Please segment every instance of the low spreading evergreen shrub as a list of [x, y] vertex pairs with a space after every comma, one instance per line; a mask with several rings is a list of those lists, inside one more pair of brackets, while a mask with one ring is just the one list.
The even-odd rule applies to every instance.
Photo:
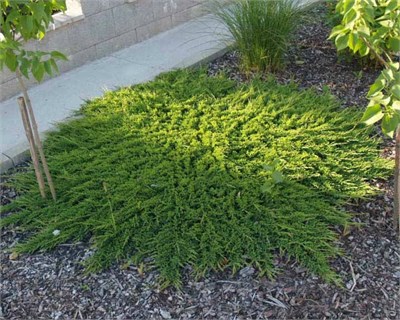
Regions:
[[80, 118], [59, 125], [59, 130], [48, 135], [45, 146], [58, 193], [57, 202], [40, 198], [33, 172], [16, 176], [14, 183], [22, 195], [5, 210], [16, 211], [1, 220], [2, 225], [15, 224], [32, 232], [32, 236], [16, 248], [20, 253], [51, 249], [62, 243], [88, 240], [96, 251], [87, 261], [87, 270], [96, 271], [109, 266], [117, 261], [146, 262], [157, 267], [164, 284], [180, 285], [182, 266], [191, 265], [196, 275], [204, 275], [207, 271], [229, 268], [233, 272], [247, 265], [255, 265], [262, 274], [273, 275], [275, 254], [285, 254], [327, 280], [337, 280], [329, 265], [329, 259], [340, 253], [334, 242], [337, 237], [334, 226], [346, 226], [350, 216], [340, 208], [348, 200], [374, 194], [374, 189], [367, 183], [369, 179], [387, 177], [393, 165], [378, 156], [379, 139], [370, 139], [371, 129], [358, 126], [360, 112], [353, 110], [339, 110], [336, 101], [328, 94], [319, 95], [310, 90], [300, 91], [293, 85], [281, 86], [270, 80], [264, 82], [255, 80], [249, 84], [239, 86], [224, 77], [211, 78], [201, 71], [178, 71], [162, 75], [152, 82], [111, 92], [83, 106]]

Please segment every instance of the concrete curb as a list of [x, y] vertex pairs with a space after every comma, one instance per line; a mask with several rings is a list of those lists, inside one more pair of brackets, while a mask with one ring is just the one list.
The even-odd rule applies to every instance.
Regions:
[[[29, 150], [29, 144], [27, 140], [26, 142], [20, 143], [13, 147], [0, 154], [0, 174], [4, 173], [8, 170], [25, 161], [29, 160], [31, 156]], [[45, 140], [46, 135], [50, 130], [43, 132], [39, 133], [41, 141]]]
[[13, 148], [10, 149], [0, 155], [0, 173], [2, 174], [4, 173], [8, 170], [14, 167], [20, 163], [25, 161], [29, 159], [30, 157], [29, 150], [29, 146], [28, 142], [17, 145]]

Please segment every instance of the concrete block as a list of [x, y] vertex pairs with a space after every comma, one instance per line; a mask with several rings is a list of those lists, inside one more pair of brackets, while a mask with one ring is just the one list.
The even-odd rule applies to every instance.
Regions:
[[111, 8], [122, 5], [128, 2], [125, 0], [109, 0], [109, 8]]
[[187, 9], [176, 13], [172, 15], [172, 26], [176, 26], [183, 23], [188, 21], [206, 14], [209, 13], [203, 4], [198, 4]]
[[108, 40], [103, 42], [96, 45], [96, 56], [98, 59], [104, 57], [113, 53], [117, 51], [125, 48], [137, 43], [137, 39], [136, 30], [133, 30], [128, 32]]
[[76, 53], [94, 45], [96, 41], [93, 30], [91, 29], [90, 24], [88, 19], [85, 19], [73, 24], [68, 27], [68, 42], [70, 46], [71, 53]]
[[204, 0], [152, 0], [155, 20], [159, 18], [162, 18], [170, 15], [176, 13], [180, 12], [205, 2]]
[[85, 18], [80, 8], [79, 7], [76, 11], [72, 11], [68, 10], [64, 14], [63, 12], [53, 15], [53, 25], [51, 25], [50, 30], [52, 30], [60, 28], [81, 20]]
[[16, 78], [14, 78], [0, 85], [0, 101], [2, 101], [12, 97], [17, 94], [18, 94], [19, 91], [18, 82]]
[[110, 8], [110, 3], [116, 1], [114, 0], [80, 0], [82, 11], [85, 16], [88, 17], [108, 9]]
[[115, 36], [115, 30], [113, 21], [112, 10], [107, 10], [86, 18], [68, 27], [68, 41], [70, 45], [70, 49], [72, 54], [74, 54], [92, 46], [98, 43], [109, 39]]
[[16, 78], [15, 74], [7, 69], [8, 68], [3, 68], [3, 69], [0, 74], [0, 84], [5, 83], [11, 80]]
[[202, 0], [171, 0], [173, 3], [173, 13], [177, 13], [178, 12], [183, 11], [190, 8], [203, 3], [206, 1]]
[[44, 51], [55, 51], [53, 50], [59, 51], [67, 55], [71, 54], [72, 52], [71, 50], [70, 39], [68, 35], [68, 27], [63, 27], [47, 33], [45, 37], [41, 40], [37, 42], [37, 49]]
[[134, 3], [129, 3], [119, 6], [113, 8], [114, 21], [116, 30], [116, 34], [122, 34], [128, 31], [130, 31], [140, 26], [146, 25], [154, 20], [153, 9], [151, 3], [149, 6], [149, 0], [139, 0]]
[[98, 43], [112, 38], [116, 36], [112, 10], [107, 10], [105, 11], [88, 17], [89, 22], [89, 26], [93, 32], [95, 38], [95, 42]]
[[138, 42], [140, 42], [146, 40], [155, 35], [172, 28], [172, 21], [171, 16], [167, 16], [167, 17], [154, 21], [144, 26], [139, 27], [136, 29]]
[[97, 47], [93, 46], [86, 49], [72, 55], [68, 56], [69, 61], [61, 61], [59, 64], [60, 73], [62, 73], [66, 72], [90, 62], [96, 60], [96, 48]]
[[154, 18], [155, 20], [169, 16], [176, 10], [175, 5], [176, 5], [173, 0], [152, 0], [153, 11], [154, 13]]
[[29, 41], [24, 43], [23, 42], [23, 46], [25, 50], [29, 51], [33, 51], [37, 50], [38, 45], [38, 41]]

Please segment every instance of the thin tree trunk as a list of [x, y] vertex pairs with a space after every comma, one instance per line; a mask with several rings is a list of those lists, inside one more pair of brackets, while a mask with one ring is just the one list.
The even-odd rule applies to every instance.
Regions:
[[400, 217], [400, 125], [398, 125], [396, 129], [395, 144], [395, 168], [394, 191], [394, 204], [393, 221], [393, 225], [396, 231], [399, 229]]
[[17, 69], [16, 73], [19, 83], [21, 87], [24, 98], [26, 102], [27, 108], [32, 125], [35, 143], [38, 149], [43, 167], [48, 183], [52, 196], [53, 200], [56, 200], [56, 193], [52, 178], [49, 169], [45, 156], [39, 134], [36, 121], [33, 110], [31, 102], [28, 94], [27, 89], [21, 75], [20, 71]]
[[18, 102], [23, 123], [26, 135], [29, 143], [30, 151], [39, 188], [41, 196], [46, 199], [45, 188], [45, 184], [43, 176], [40, 167], [38, 156], [36, 150], [31, 126], [30, 125], [25, 103], [23, 97], [19, 97]]

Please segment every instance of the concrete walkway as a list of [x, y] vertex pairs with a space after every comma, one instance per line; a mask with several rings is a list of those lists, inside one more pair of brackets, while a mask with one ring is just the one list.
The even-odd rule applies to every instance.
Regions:
[[[226, 34], [222, 25], [211, 16], [206, 16], [196, 20], [186, 23], [143, 42], [134, 45], [104, 58], [78, 68], [47, 81], [29, 90], [39, 128], [42, 133], [53, 128], [55, 123], [64, 120], [70, 116], [74, 110], [78, 110], [84, 100], [101, 96], [105, 90], [113, 90], [119, 87], [145, 82], [152, 79], [160, 73], [174, 69], [193, 65], [221, 54], [226, 47], [224, 43], [220, 41], [222, 34]], [[16, 99], [16, 96], [10, 99], [0, 103], [0, 172], [3, 172], [25, 158], [28, 147]]]

